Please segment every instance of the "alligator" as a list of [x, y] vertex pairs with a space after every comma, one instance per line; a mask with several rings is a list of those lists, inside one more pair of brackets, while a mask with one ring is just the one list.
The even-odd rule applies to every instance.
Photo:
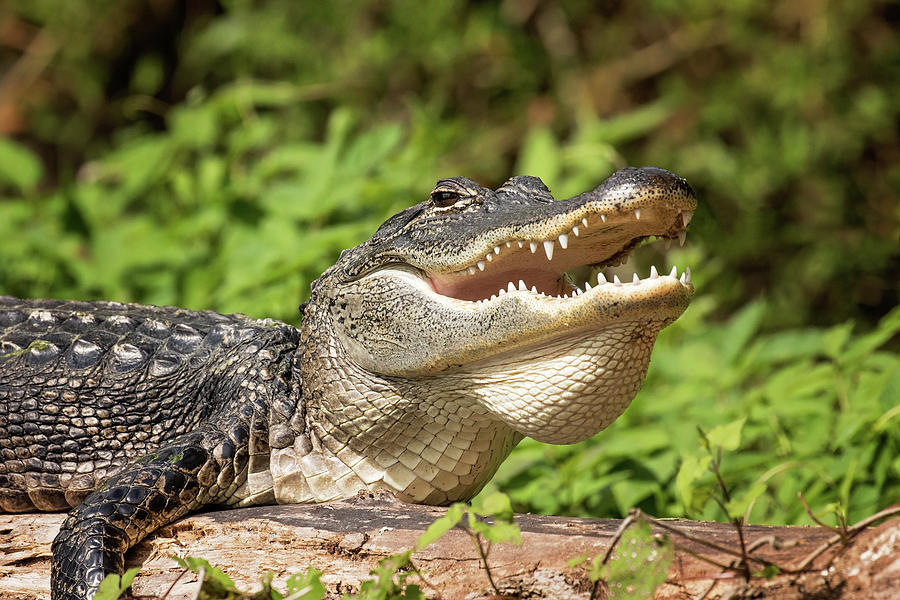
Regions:
[[312, 285], [310, 299], [301, 306], [301, 327], [241, 315], [98, 301], [24, 300], [0, 296], [0, 512], [70, 510], [52, 546], [51, 587], [53, 600], [91, 599], [105, 575], [123, 571], [124, 552], [156, 529], [203, 507], [323, 502], [347, 498], [365, 490], [390, 492], [402, 501], [440, 505], [473, 498], [524, 435], [553, 444], [575, 443], [605, 428], [627, 408], [643, 381], [657, 333], [683, 313], [693, 293], [689, 270], [661, 275], [654, 266], [647, 277], [608, 281], [602, 268], [622, 264], [639, 244], [653, 236], [683, 241], [697, 200], [685, 180], [660, 168], [626, 168], [617, 172], [592, 191], [558, 202], [539, 178], [517, 175], [493, 191], [461, 176], [439, 181], [428, 199], [387, 219], [367, 242], [348, 250]]

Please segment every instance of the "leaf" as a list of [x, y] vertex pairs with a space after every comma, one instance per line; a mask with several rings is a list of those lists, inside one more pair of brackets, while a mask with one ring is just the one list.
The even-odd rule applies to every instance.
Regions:
[[477, 528], [484, 538], [490, 541], [499, 543], [504, 542], [512, 543], [514, 545], [520, 545], [522, 543], [519, 524], [510, 522], [498, 521], [492, 524], [488, 524], [484, 522], [479, 522]]
[[712, 458], [710, 454], [698, 455], [689, 454], [682, 457], [682, 463], [676, 478], [676, 488], [686, 510], [690, 510], [692, 506], [694, 488], [693, 483], [701, 476], [706, 473]]
[[326, 595], [326, 590], [320, 579], [323, 572], [315, 568], [310, 566], [304, 574], [296, 574], [289, 577], [286, 582], [288, 596], [290, 596], [295, 600], [321, 600]]
[[724, 450], [729, 451], [735, 451], [740, 445], [741, 435], [741, 431], [746, 421], [746, 416], [735, 421], [715, 427], [706, 434], [706, 437], [713, 448], [720, 447]]
[[221, 589], [225, 591], [237, 592], [234, 582], [221, 570], [213, 566], [205, 559], [193, 557], [187, 557], [183, 558], [173, 555], [170, 557], [183, 567], [199, 574], [201, 567], [205, 572], [205, 578], [204, 583], [209, 582], [214, 584]]
[[499, 492], [494, 492], [483, 499], [482, 503], [477, 511], [484, 516], [492, 516], [499, 520], [511, 522], [513, 519], [513, 511], [510, 499], [506, 494]]
[[726, 505], [727, 512], [730, 518], [735, 519], [744, 518], [749, 508], [767, 489], [764, 483], [758, 482], [739, 495], [732, 498]]
[[0, 183], [5, 182], [11, 185], [19, 191], [23, 192], [31, 190], [37, 186], [43, 176], [43, 165], [36, 155], [28, 148], [8, 138], [0, 137]]
[[466, 504], [462, 503], [456, 503], [450, 506], [446, 514], [433, 522], [419, 538], [416, 543], [416, 549], [420, 550], [433, 543], [458, 524], [467, 508]]

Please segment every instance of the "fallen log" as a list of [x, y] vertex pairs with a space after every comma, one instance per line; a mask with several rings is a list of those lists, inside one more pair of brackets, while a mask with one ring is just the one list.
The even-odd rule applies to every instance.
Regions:
[[[169, 555], [202, 557], [228, 574], [243, 590], [256, 591], [262, 574], [272, 570], [277, 588], [291, 574], [305, 571], [309, 564], [325, 572], [321, 579], [332, 596], [356, 591], [380, 559], [413, 547], [427, 526], [446, 512], [442, 508], [404, 504], [377, 496], [321, 505], [267, 506], [197, 514], [162, 528], [127, 554], [127, 567], [142, 566], [132, 590], [138, 596], [156, 598], [171, 588], [167, 598], [174, 600], [193, 598], [198, 584], [194, 573], [184, 574]], [[731, 524], [674, 520], [662, 521], [666, 531], [675, 529], [688, 535], [669, 534], [679, 547], [665, 583], [657, 591], [656, 600], [695, 598], [862, 599], [894, 599], [900, 586], [900, 518], [859, 533], [848, 546], [833, 544], [802, 571], [746, 581], [740, 572], [721, 566], [736, 563], [732, 552], [741, 548], [735, 530]], [[583, 569], [569, 567], [569, 560], [580, 555], [594, 556], [605, 552], [623, 521], [619, 520], [517, 515], [524, 545], [495, 544], [488, 559], [498, 590], [514, 597], [589, 598], [593, 586]], [[49, 599], [50, 544], [65, 516], [60, 514], [1, 514], [0, 521], [0, 597], [4, 600]], [[412, 557], [428, 583], [418, 581], [428, 596], [452, 599], [492, 597], [493, 591], [472, 542], [465, 532], [455, 529]], [[835, 536], [825, 528], [745, 526], [743, 536], [754, 558], [787, 567], [795, 566]]]

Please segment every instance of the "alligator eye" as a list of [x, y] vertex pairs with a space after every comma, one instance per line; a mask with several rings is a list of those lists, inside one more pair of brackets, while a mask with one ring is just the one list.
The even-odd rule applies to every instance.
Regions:
[[437, 190], [431, 193], [431, 201], [438, 207], [449, 207], [456, 203], [461, 197], [457, 192], [441, 190]]

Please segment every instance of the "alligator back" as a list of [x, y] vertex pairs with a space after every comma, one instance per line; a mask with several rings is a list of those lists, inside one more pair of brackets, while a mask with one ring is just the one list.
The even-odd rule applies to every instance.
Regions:
[[284, 324], [210, 312], [114, 303], [18, 299], [0, 296], [0, 512], [66, 509], [80, 504], [88, 494], [134, 459], [197, 427], [217, 412], [231, 395], [227, 392], [265, 344], [275, 338], [295, 338], [296, 330]]

